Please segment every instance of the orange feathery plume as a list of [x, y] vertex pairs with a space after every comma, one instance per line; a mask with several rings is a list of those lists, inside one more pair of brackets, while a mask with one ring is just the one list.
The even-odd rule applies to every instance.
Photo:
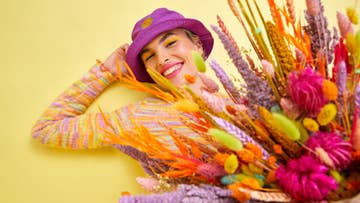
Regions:
[[271, 14], [275, 23], [278, 28], [280, 33], [284, 33], [285, 31], [284, 32], [284, 27], [281, 17], [278, 7], [275, 2], [274, 0], [268, 0], [268, 3], [270, 8]]
[[175, 96], [177, 96], [178, 95], [173, 93], [171, 94], [158, 88], [155, 84], [154, 84], [145, 85], [144, 83], [137, 81], [137, 80], [131, 69], [127, 64], [128, 63], [124, 62], [124, 65], [127, 70], [128, 74], [123, 75], [120, 71], [118, 71], [119, 73], [118, 77], [120, 81], [124, 82], [124, 86], [131, 89], [135, 89], [135, 90], [148, 93], [165, 101], [170, 102], [174, 102], [175, 100]]

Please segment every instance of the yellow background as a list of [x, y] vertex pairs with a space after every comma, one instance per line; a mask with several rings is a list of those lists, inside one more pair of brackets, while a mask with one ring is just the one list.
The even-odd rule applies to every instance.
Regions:
[[[216, 24], [216, 14], [221, 15], [237, 40], [246, 46], [246, 38], [227, 5], [225, 0], [164, 0], [160, 1], [138, 0], [127, 1], [123, 0], [26, 0], [3, 0], [0, 4], [0, 55], [1, 83], [0, 116], [0, 203], [17, 203], [32, 202], [40, 203], [51, 202], [82, 203], [116, 202], [122, 191], [128, 191], [135, 194], [144, 192], [135, 182], [135, 177], [144, 175], [138, 164], [114, 149], [103, 149], [87, 151], [73, 151], [47, 148], [33, 141], [30, 136], [30, 130], [35, 121], [54, 98], [80, 77], [95, 63], [95, 59], [103, 60], [117, 47], [126, 42], [130, 42], [130, 33], [133, 25], [137, 20], [157, 7], [164, 6], [180, 11], [186, 16], [200, 19], [207, 25]], [[105, 111], [109, 111], [142, 98], [145, 95], [135, 94], [115, 84], [96, 101]], [[335, 25], [335, 10], [344, 11], [347, 6], [354, 6], [354, 1], [325, 0], [326, 15], [330, 17], [331, 25]], [[228, 58], [225, 54], [220, 43], [216, 40], [217, 45], [212, 55], [224, 65], [229, 65]], [[297, 2], [296, 15], [303, 15], [304, 2]], [[258, 0], [264, 7], [267, 1]]]

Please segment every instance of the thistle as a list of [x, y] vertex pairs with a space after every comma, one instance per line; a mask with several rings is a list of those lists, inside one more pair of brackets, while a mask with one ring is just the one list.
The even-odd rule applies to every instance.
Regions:
[[[316, 148], [322, 148], [327, 154], [334, 164], [335, 169], [342, 169], [346, 168], [349, 164], [351, 160], [351, 144], [343, 139], [341, 136], [335, 133], [320, 132], [316, 132], [310, 137], [306, 143], [306, 146], [313, 150], [316, 150]], [[308, 154], [313, 155], [315, 155], [310, 152], [309, 150]]]
[[306, 68], [304, 71], [296, 72], [289, 74], [288, 81], [288, 91], [292, 101], [296, 104], [298, 108], [304, 110], [311, 116], [316, 116], [320, 110], [326, 103], [327, 101], [322, 91], [323, 78], [321, 75], [310, 68]]
[[295, 159], [288, 162], [286, 166], [281, 166], [277, 169], [276, 173], [276, 177], [281, 188], [286, 192], [291, 195], [294, 199], [302, 202], [315, 201], [320, 201], [324, 199], [330, 192], [336, 190], [338, 186], [334, 178], [327, 175], [329, 169], [320, 163], [315, 159], [309, 156], [303, 156], [298, 159]]

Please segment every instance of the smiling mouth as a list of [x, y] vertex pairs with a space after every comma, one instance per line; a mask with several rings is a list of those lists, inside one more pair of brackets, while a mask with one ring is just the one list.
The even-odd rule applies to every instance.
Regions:
[[177, 64], [169, 68], [162, 73], [163, 76], [167, 77], [171, 77], [173, 73], [174, 73], [178, 70], [181, 69], [182, 65], [180, 62], [179, 64]]

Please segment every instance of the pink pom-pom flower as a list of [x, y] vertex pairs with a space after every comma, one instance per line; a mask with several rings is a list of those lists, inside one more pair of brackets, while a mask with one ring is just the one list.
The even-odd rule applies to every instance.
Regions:
[[[343, 139], [339, 134], [328, 132], [317, 132], [312, 134], [308, 140], [307, 139], [306, 146], [308, 147], [314, 151], [316, 151], [317, 148], [321, 148], [327, 155], [331, 160], [333, 164], [333, 167], [337, 169], [343, 169], [347, 167], [351, 161], [351, 144], [347, 141], [343, 140]], [[309, 151], [308, 154], [313, 154], [313, 153]], [[320, 160], [322, 158], [318, 156], [317, 156]]]
[[308, 113], [311, 118], [317, 115], [322, 107], [326, 104], [327, 100], [324, 95], [322, 91], [322, 86], [324, 78], [318, 73], [308, 67], [302, 71], [298, 72], [292, 72], [288, 77], [288, 91], [292, 101], [296, 104], [299, 109], [304, 110]]
[[335, 179], [327, 175], [328, 169], [325, 165], [321, 164], [318, 160], [308, 155], [304, 155], [298, 159], [294, 159], [289, 161], [286, 166], [280, 166], [276, 172], [276, 176], [278, 183], [282, 190], [292, 196], [292, 198], [301, 202], [318, 201], [324, 200], [329, 193], [333, 190], [337, 189], [338, 185]]

